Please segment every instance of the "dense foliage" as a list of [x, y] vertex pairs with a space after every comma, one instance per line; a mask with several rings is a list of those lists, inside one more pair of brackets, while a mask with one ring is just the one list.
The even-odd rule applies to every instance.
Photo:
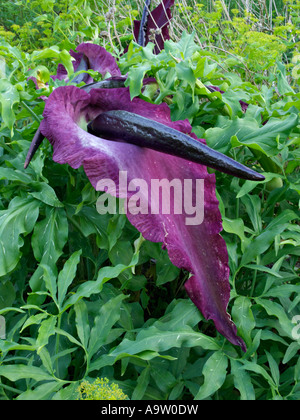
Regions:
[[[76, 399], [81, 381], [106, 384], [106, 378], [115, 384], [131, 399], [226, 399], [261, 400], [281, 399], [296, 400], [300, 398], [300, 304], [299, 261], [300, 249], [299, 206], [300, 184], [299, 180], [300, 104], [299, 1], [284, 2], [268, 16], [268, 29], [253, 10], [243, 14], [237, 1], [232, 11], [224, 2], [205, 2], [188, 7], [185, 2], [176, 2], [172, 24], [173, 36], [160, 54], [154, 56], [151, 43], [143, 49], [132, 41], [132, 22], [141, 12], [142, 2], [64, 1], [45, 0], [41, 2], [5, 1], [0, 16], [0, 110], [0, 367], [0, 399]], [[30, 142], [41, 120], [45, 98], [58, 86], [67, 82], [50, 79], [59, 63], [63, 63], [72, 79], [72, 62], [68, 50], [87, 40], [104, 46], [117, 57], [122, 74], [128, 74], [127, 82], [132, 97], [138, 96], [152, 103], [168, 102], [173, 120], [189, 118], [197, 137], [205, 138], [209, 146], [228, 155], [245, 164], [254, 163], [266, 176], [265, 182], [244, 181], [216, 171], [217, 191], [223, 222], [223, 233], [229, 255], [231, 294], [229, 310], [241, 336], [248, 346], [245, 354], [217, 333], [211, 321], [206, 321], [187, 297], [183, 285], [189, 274], [172, 265], [166, 252], [161, 246], [144, 240], [123, 214], [99, 215], [96, 209], [97, 193], [91, 186], [82, 169], [77, 170], [52, 162], [50, 145], [46, 140], [27, 170], [23, 168]], [[155, 77], [160, 90], [141, 89], [144, 76]], [[223, 93], [209, 91], [204, 85], [217, 86]], [[128, 53], [121, 54], [128, 43]], [[187, 33], [192, 24], [194, 34]], [[37, 79], [38, 89], [30, 76]]]

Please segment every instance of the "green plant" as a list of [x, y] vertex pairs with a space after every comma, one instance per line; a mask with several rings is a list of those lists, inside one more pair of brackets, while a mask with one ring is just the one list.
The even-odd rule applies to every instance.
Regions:
[[[100, 194], [92, 188], [82, 169], [76, 170], [52, 161], [50, 143], [44, 142], [35, 159], [25, 172], [23, 166], [29, 145], [41, 119], [44, 103], [40, 96], [48, 96], [55, 87], [66, 83], [48, 78], [63, 57], [70, 66], [71, 58], [64, 48], [52, 45], [43, 52], [25, 52], [7, 43], [1, 43], [0, 82], [1, 121], [0, 136], [0, 244], [0, 314], [6, 322], [6, 339], [0, 339], [0, 399], [72, 399], [82, 381], [104, 377], [117, 384], [130, 399], [187, 400], [193, 399], [296, 400], [300, 398], [298, 317], [300, 308], [299, 295], [299, 196], [300, 192], [299, 177], [299, 85], [296, 71], [290, 73], [289, 65], [278, 60], [273, 70], [274, 86], [262, 76], [259, 87], [244, 78], [249, 69], [229, 61], [224, 62], [224, 56], [200, 49], [193, 36], [185, 34], [177, 41], [169, 41], [161, 54], [153, 56], [150, 44], [145, 49], [130, 43], [128, 53], [120, 58], [119, 64], [123, 74], [128, 73], [127, 84], [132, 95], [154, 103], [166, 102], [170, 107], [173, 120], [188, 118], [197, 136], [205, 138], [210, 146], [244, 163], [252, 162], [264, 169], [266, 180], [262, 183], [244, 181], [216, 172], [218, 198], [223, 220], [223, 234], [229, 255], [231, 294], [229, 310], [241, 336], [247, 344], [247, 353], [243, 354], [217, 333], [212, 322], [205, 320], [187, 297], [182, 287], [189, 274], [171, 265], [167, 252], [160, 245], [143, 240], [123, 214], [99, 215], [95, 205]], [[141, 82], [144, 76], [156, 77], [157, 84], [144, 89]], [[38, 69], [43, 83], [38, 91], [28, 76], [37, 74]], [[209, 85], [218, 86], [224, 93], [207, 91]], [[249, 104], [243, 112], [240, 100]]]
[[259, 85], [263, 79], [265, 84], [274, 82], [274, 68], [276, 61], [282, 58], [289, 62], [292, 50], [299, 48], [299, 32], [298, 27], [299, 19], [299, 0], [285, 2], [272, 8], [273, 2], [248, 2], [248, 9], [244, 8], [244, 3], [238, 1], [235, 9], [230, 1], [230, 9], [224, 1], [214, 1], [209, 9], [204, 4], [193, 1], [193, 6], [189, 6], [184, 0], [177, 5], [178, 21], [181, 27], [188, 26], [194, 29], [197, 42], [205, 52], [222, 65], [228, 65], [232, 71], [242, 75], [244, 79]]
[[121, 2], [85, 0], [77, 0], [71, 1], [61, 0], [57, 2], [51, 1], [31, 1], [21, 0], [13, 4], [11, 1], [4, 1], [4, 8], [0, 16], [0, 24], [3, 24], [3, 29], [0, 33], [6, 40], [28, 52], [57, 44], [66, 49], [75, 48], [75, 45], [87, 40], [102, 44], [108, 48], [115, 50], [119, 49], [132, 38], [133, 19], [138, 16], [138, 11], [134, 9], [129, 1], [125, 4]]
[[97, 378], [94, 382], [90, 383], [87, 381], [83, 381], [78, 388], [77, 391], [79, 394], [78, 400], [124, 400], [128, 398], [122, 391], [117, 384], [108, 382], [110, 381], [106, 378]]

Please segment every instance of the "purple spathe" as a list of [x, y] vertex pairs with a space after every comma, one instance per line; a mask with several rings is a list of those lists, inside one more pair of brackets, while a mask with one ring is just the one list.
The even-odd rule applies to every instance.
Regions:
[[[46, 104], [41, 125], [41, 133], [53, 144], [53, 159], [57, 162], [77, 168], [82, 165], [90, 181], [95, 188], [101, 179], [112, 179], [118, 187], [120, 171], [127, 172], [128, 182], [137, 179], [144, 180], [149, 186], [152, 179], [169, 180], [204, 180], [204, 221], [198, 225], [187, 225], [185, 222], [187, 214], [174, 214], [171, 207], [171, 214], [133, 214], [128, 211], [127, 218], [142, 234], [144, 238], [154, 242], [161, 242], [166, 249], [173, 264], [190, 272], [191, 276], [186, 282], [185, 287], [190, 298], [207, 319], [212, 319], [218, 331], [234, 344], [241, 346], [245, 351], [245, 344], [237, 335], [237, 330], [227, 311], [230, 292], [228, 258], [226, 243], [220, 235], [222, 228], [222, 221], [215, 192], [215, 175], [208, 173], [205, 166], [187, 161], [183, 159], [126, 143], [110, 141], [93, 136], [81, 127], [103, 112], [111, 110], [124, 110], [135, 113], [162, 123], [197, 138], [192, 132], [188, 120], [171, 122], [169, 108], [166, 104], [154, 105], [135, 97], [131, 102], [129, 88], [103, 89], [93, 89], [88, 93], [74, 86], [58, 87], [49, 97]], [[116, 195], [120, 195], [117, 187]], [[197, 192], [194, 187], [193, 195]]]

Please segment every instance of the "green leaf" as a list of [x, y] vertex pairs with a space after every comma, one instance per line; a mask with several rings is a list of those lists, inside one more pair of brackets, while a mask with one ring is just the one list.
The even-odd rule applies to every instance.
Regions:
[[65, 262], [63, 269], [60, 272], [58, 276], [58, 303], [61, 308], [62, 305], [64, 300], [67, 293], [68, 288], [71, 284], [75, 277], [77, 269], [77, 267], [80, 261], [80, 257], [82, 253], [81, 249], [72, 254], [69, 259]]
[[147, 61], [147, 62], [143, 63], [139, 63], [137, 66], [133, 66], [129, 69], [127, 78], [125, 84], [125, 86], [129, 86], [130, 92], [130, 96], [131, 100], [135, 97], [140, 95], [143, 84], [143, 80], [145, 76], [145, 75], [151, 68], [151, 63]]
[[12, 283], [8, 281], [7, 282], [1, 283], [0, 284], [0, 310], [10, 306], [14, 303], [16, 296], [16, 292], [14, 287]]
[[142, 372], [139, 376], [137, 380], [137, 384], [135, 388], [131, 397], [131, 400], [141, 400], [143, 397], [149, 384], [150, 378], [150, 366], [147, 366]]
[[51, 186], [44, 182], [32, 182], [30, 186], [36, 190], [35, 192], [30, 192], [30, 195], [46, 204], [50, 206], [57, 207], [63, 207], [63, 205], [58, 199], [55, 192]]
[[160, 286], [161, 285], [166, 283], [172, 281], [177, 278], [180, 272], [180, 269], [176, 267], [171, 263], [167, 252], [162, 252], [160, 257], [157, 261], [156, 265], [156, 269], [157, 279], [156, 284]]
[[[164, 394], [168, 394], [176, 382], [176, 379], [173, 374], [169, 371], [167, 365], [164, 369], [164, 364], [160, 364], [160, 362], [157, 366], [154, 361], [151, 367], [151, 375], [157, 386]], [[164, 359], [160, 359], [161, 362]]]
[[0, 349], [3, 353], [16, 350], [17, 351], [23, 350], [26, 351], [35, 351], [36, 349], [36, 347], [31, 345], [21, 344], [16, 343], [12, 341], [5, 340], [0, 340]]
[[52, 46], [39, 51], [35, 51], [33, 52], [31, 57], [33, 61], [40, 61], [43, 59], [56, 59], [59, 63], [63, 64], [67, 71], [69, 77], [73, 74], [74, 70], [73, 69], [72, 58], [68, 51], [66, 50], [60, 50], [58, 46]]
[[165, 313], [162, 317], [155, 321], [153, 325], [159, 329], [168, 331], [177, 330], [181, 330], [187, 327], [193, 327], [199, 323], [203, 317], [200, 313], [196, 306], [189, 300], [173, 300], [167, 308]]
[[188, 118], [192, 118], [197, 112], [199, 109], [199, 100], [194, 100], [192, 95], [182, 90], [179, 89], [175, 91], [173, 98], [174, 98], [174, 102], [170, 105], [171, 111], [171, 117], [173, 121], [178, 120], [183, 120]]
[[[174, 67], [170, 67], [172, 68], [165, 69], [163, 68], [156, 72], [156, 79], [159, 86], [159, 94], [155, 100], [155, 104], [160, 104], [163, 99], [164, 98], [169, 95], [171, 95], [174, 93], [175, 89], [174, 84], [175, 86], [176, 76], [176, 71]], [[157, 85], [151, 85], [154, 86], [155, 91], [152, 93], [156, 93], [157, 87]]]
[[85, 237], [87, 237], [93, 233], [97, 234], [105, 244], [104, 248], [108, 249], [107, 241], [108, 243], [107, 233], [108, 225], [111, 219], [111, 215], [101, 215], [97, 212], [96, 208], [84, 206], [77, 214], [72, 216], [72, 220], [74, 220], [79, 226]]
[[5, 79], [0, 79], [0, 96], [1, 112], [1, 116], [4, 122], [10, 130], [13, 136], [13, 126], [16, 118], [13, 110], [14, 104], [19, 103], [20, 99], [19, 93], [16, 87], [9, 82], [9, 81]]
[[52, 393], [57, 392], [63, 385], [62, 381], [61, 383], [60, 383], [56, 381], [50, 381], [33, 388], [35, 389], [28, 390], [19, 395], [16, 399], [19, 400], [29, 400], [33, 401], [34, 400], [39, 401], [44, 400], [48, 400]]
[[196, 68], [194, 72], [196, 78], [202, 78], [207, 77], [209, 80], [217, 68], [218, 64], [216, 63], [210, 63], [207, 57], [203, 56], [202, 58], [201, 53], [195, 53], [193, 57], [194, 60], [197, 60], [197, 64]]
[[52, 360], [49, 352], [45, 346], [44, 346], [38, 350], [38, 354], [41, 360], [43, 365], [46, 369], [51, 375], [54, 375], [53, 361]]
[[241, 243], [241, 249], [243, 253], [250, 243], [250, 239], [245, 236], [245, 228], [244, 223], [242, 219], [231, 219], [224, 217], [223, 218], [223, 228], [226, 232], [235, 234], [240, 237]]
[[87, 281], [79, 286], [76, 292], [69, 297], [65, 303], [63, 307], [63, 312], [69, 307], [74, 304], [80, 299], [86, 297], [90, 297], [91, 295], [100, 293], [102, 289], [104, 284], [108, 281], [113, 278], [117, 278], [123, 271], [133, 266], [135, 266], [138, 260], [138, 254], [136, 254], [130, 264], [127, 266], [120, 264], [114, 267], [104, 267], [99, 270], [98, 276], [96, 281]]
[[281, 233], [286, 229], [288, 222], [294, 219], [298, 219], [297, 214], [290, 210], [284, 210], [281, 214], [271, 221], [261, 234], [252, 241], [251, 246], [247, 248], [245, 253], [243, 255], [240, 266], [241, 267], [247, 264], [266, 251], [274, 241], [275, 237]]
[[20, 250], [24, 242], [20, 234], [27, 234], [31, 232], [38, 217], [39, 213], [39, 202], [36, 200], [26, 198], [24, 199], [20, 197], [15, 197], [10, 203], [8, 209], [0, 211], [0, 276], [7, 274], [15, 268], [22, 254]]
[[80, 383], [80, 381], [76, 381], [67, 386], [66, 386], [58, 391], [54, 396], [52, 399], [53, 400], [67, 401], [68, 400], [74, 400], [74, 396], [78, 395], [77, 389]]
[[[252, 123], [251, 132], [242, 136], [239, 132], [237, 135], [231, 142], [233, 147], [237, 147], [243, 145], [255, 150], [258, 150], [268, 156], [273, 156], [277, 155], [279, 151], [278, 142], [278, 134], [284, 140], [286, 140], [292, 129], [296, 127], [298, 123], [299, 119], [298, 115], [294, 114], [290, 114], [286, 119], [270, 118], [266, 124], [262, 127], [258, 128], [257, 122], [253, 118]], [[254, 123], [257, 127], [255, 131], [253, 129]]]
[[74, 344], [78, 345], [77, 346], [82, 348], [83, 346], [81, 342], [80, 342], [74, 337], [66, 331], [65, 331], [62, 329], [56, 327], [54, 332], [65, 337]]
[[4, 167], [0, 167], [0, 179], [5, 179], [14, 182], [14, 181], [19, 182], [26, 184], [28, 184], [32, 182], [32, 180], [31, 176], [17, 169], [8, 168]]
[[45, 264], [40, 264], [40, 266], [43, 270], [43, 277], [46, 287], [55, 303], [57, 304], [57, 295], [56, 297], [57, 291], [57, 278], [50, 267]]
[[276, 386], [273, 379], [272, 378], [263, 367], [255, 363], [256, 362], [243, 361], [243, 367], [242, 365], [240, 369], [246, 369], [246, 370], [254, 372], [264, 377], [264, 378], [269, 384], [273, 389], [277, 387]]
[[118, 240], [114, 246], [110, 251], [108, 255], [110, 260], [113, 265], [121, 264], [128, 265], [132, 259], [133, 255], [133, 251], [132, 246], [130, 241], [126, 241]]
[[89, 338], [90, 334], [90, 329], [88, 315], [87, 307], [83, 299], [77, 302], [74, 306], [75, 314], [75, 322], [78, 336], [84, 348], [87, 348]]
[[250, 192], [254, 190], [257, 186], [258, 185], [267, 183], [273, 179], [276, 178], [284, 179], [284, 176], [282, 176], [278, 174], [263, 172], [264, 177], [265, 175], [265, 180], [257, 182], [247, 180], [242, 186], [237, 195], [237, 198], [239, 198], [243, 197]]
[[37, 351], [38, 355], [39, 353], [46, 344], [47, 346], [50, 336], [51, 336], [55, 334], [55, 328], [57, 321], [57, 317], [53, 316], [51, 316], [47, 319], [42, 321], [38, 332], [37, 340], [36, 341]]
[[229, 90], [222, 94], [222, 100], [225, 104], [231, 118], [237, 115], [238, 114], [242, 114], [242, 112], [241, 105], [239, 101], [242, 100], [247, 101], [247, 94], [244, 93], [246, 92], [240, 91]]
[[251, 381], [251, 378], [249, 374], [244, 369], [240, 369], [241, 366], [242, 368], [242, 363], [236, 360], [232, 359], [231, 360], [231, 372], [234, 378], [234, 384], [240, 393], [240, 399], [243, 400], [255, 400], [255, 393], [253, 385]]
[[282, 278], [282, 276], [274, 270], [273, 266], [272, 269], [265, 266], [254, 264], [248, 264], [243, 267], [246, 267], [250, 269], [253, 270], [261, 271], [269, 274], [273, 276], [278, 278]]
[[43, 319], [47, 318], [49, 315], [46, 313], [38, 313], [40, 314], [33, 315], [28, 318], [23, 325], [20, 331], [20, 333], [27, 327], [31, 325], [39, 325]]
[[248, 195], [243, 196], [241, 201], [245, 206], [250, 219], [254, 230], [256, 233], [260, 233], [262, 229], [261, 210], [261, 198], [257, 195], [252, 195], [248, 194]]
[[195, 33], [189, 34], [188, 32], [184, 31], [182, 34], [181, 39], [176, 43], [170, 40], [166, 41], [164, 46], [166, 53], [167, 53], [178, 58], [179, 59], [187, 59], [192, 57], [192, 55], [200, 49], [199, 45], [196, 44], [194, 40], [195, 36]]
[[[56, 262], [62, 252], [62, 249], [66, 242], [67, 236], [67, 221], [64, 210], [59, 209], [47, 208], [47, 213], [45, 219], [36, 224], [33, 234], [32, 241], [32, 245], [36, 260], [45, 263], [50, 260]], [[53, 264], [49, 264], [50, 268]]]
[[290, 344], [287, 349], [283, 359], [282, 362], [284, 364], [288, 363], [297, 353], [300, 349], [300, 345], [298, 342], [294, 342]]
[[191, 87], [193, 99], [194, 97], [194, 92], [196, 81], [193, 71], [188, 63], [184, 61], [180, 61], [182, 62], [176, 63], [176, 67], [175, 67], [178, 79], [183, 80], [181, 81], [185, 82]]
[[277, 86], [278, 90], [281, 95], [284, 95], [288, 93], [291, 93], [295, 95], [295, 93], [294, 91], [288, 82], [286, 75], [286, 68], [284, 64], [278, 61], [277, 64]]
[[92, 357], [105, 342], [114, 324], [120, 319], [121, 309], [122, 303], [126, 296], [121, 294], [105, 303], [101, 308], [99, 314], [95, 319], [94, 327], [91, 329], [88, 346], [88, 353], [90, 360]]
[[205, 363], [202, 373], [204, 376], [204, 382], [195, 397], [195, 400], [202, 400], [207, 398], [216, 392], [223, 384], [226, 378], [227, 372], [228, 360], [225, 354], [221, 350], [212, 354], [209, 358]]
[[0, 366], [0, 376], [3, 376], [14, 382], [23, 379], [32, 379], [39, 382], [40, 381], [49, 380], [53, 381], [53, 377], [43, 369], [38, 367], [34, 366], [19, 364], [15, 364], [13, 365], [4, 365]]
[[276, 325], [276, 328], [280, 330], [279, 331], [281, 336], [288, 336], [293, 339], [292, 329], [293, 331], [293, 326], [292, 322], [287, 315], [284, 309], [279, 303], [266, 299], [260, 298], [256, 298], [256, 303], [260, 305], [265, 309], [268, 314], [268, 315], [275, 316], [278, 320], [278, 324], [280, 325]]
[[126, 221], [126, 217], [124, 214], [118, 215], [120, 214], [117, 214], [110, 218], [107, 228], [107, 232], [109, 245], [109, 252], [115, 246], [123, 231]]
[[[68, 237], [68, 225], [66, 215], [64, 209], [47, 207], [46, 216], [42, 221], [38, 222], [35, 226], [31, 242], [35, 258], [43, 265], [47, 265], [52, 269], [55, 274], [56, 270], [56, 263], [61, 254]], [[39, 290], [41, 286], [43, 272], [42, 265], [34, 273], [30, 280], [30, 285], [33, 291]]]
[[[260, 126], [256, 119], [249, 116], [245, 116], [242, 118], [236, 117], [231, 120], [226, 119], [225, 117], [219, 117], [216, 127], [208, 129], [205, 134], [208, 146], [209, 146], [223, 153], [227, 153], [232, 147], [237, 147], [243, 145], [255, 150], [257, 150], [268, 156], [276, 156], [280, 151], [278, 143], [278, 138], [279, 134], [283, 141], [286, 140], [292, 129], [296, 127], [298, 122], [298, 116], [295, 114], [290, 114], [286, 119], [272, 118], [263, 126]], [[228, 140], [232, 139], [231, 144]]]
[[279, 386], [280, 376], [279, 368], [278, 365], [273, 357], [270, 353], [265, 350], [265, 352], [267, 356], [268, 362], [272, 377], [277, 387]]
[[73, 74], [74, 71], [71, 54], [66, 50], [65, 49], [61, 51], [59, 55], [59, 59], [66, 69], [69, 77]]
[[255, 320], [251, 308], [251, 303], [250, 299], [246, 297], [241, 296], [234, 300], [234, 304], [232, 310], [232, 317], [238, 330], [238, 334], [244, 339], [248, 347], [252, 343], [251, 337], [251, 333], [255, 326]]
[[26, 312], [22, 310], [23, 309], [12, 307], [6, 307], [2, 309], [0, 309], [0, 315], [4, 315], [6, 313], [11, 311], [14, 312], [22, 313]]
[[[21, 51], [18, 47], [14, 46], [15, 47], [12, 46], [7, 42], [2, 39], [1, 42], [1, 55], [3, 54], [5, 58], [5, 56], [15, 58], [20, 65], [22, 66], [24, 71], [27, 69], [26, 64], [24, 58], [24, 52]], [[10, 77], [14, 74], [13, 70], [10, 75]]]
[[300, 378], [300, 358], [298, 358], [298, 359], [295, 366], [294, 374], [294, 378], [295, 382], [298, 382], [299, 384]]
[[110, 355], [115, 357], [117, 360], [123, 357], [127, 357], [129, 355], [135, 355], [147, 350], [158, 352], [158, 353], [166, 351], [174, 347], [193, 347], [198, 346], [208, 350], [218, 350], [219, 347], [215, 340], [205, 335], [194, 331], [190, 328], [186, 327], [183, 331], [179, 329], [174, 331], [160, 330], [154, 326], [142, 329], [137, 335], [135, 340], [130, 340], [126, 338], [116, 347]]

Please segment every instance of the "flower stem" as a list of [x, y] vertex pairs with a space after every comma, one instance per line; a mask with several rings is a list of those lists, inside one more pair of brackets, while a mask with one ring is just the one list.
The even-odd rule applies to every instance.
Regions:
[[22, 104], [28, 111], [32, 116], [38, 123], [39, 125], [41, 122], [41, 120], [33, 110], [23, 101], [21, 101]]

